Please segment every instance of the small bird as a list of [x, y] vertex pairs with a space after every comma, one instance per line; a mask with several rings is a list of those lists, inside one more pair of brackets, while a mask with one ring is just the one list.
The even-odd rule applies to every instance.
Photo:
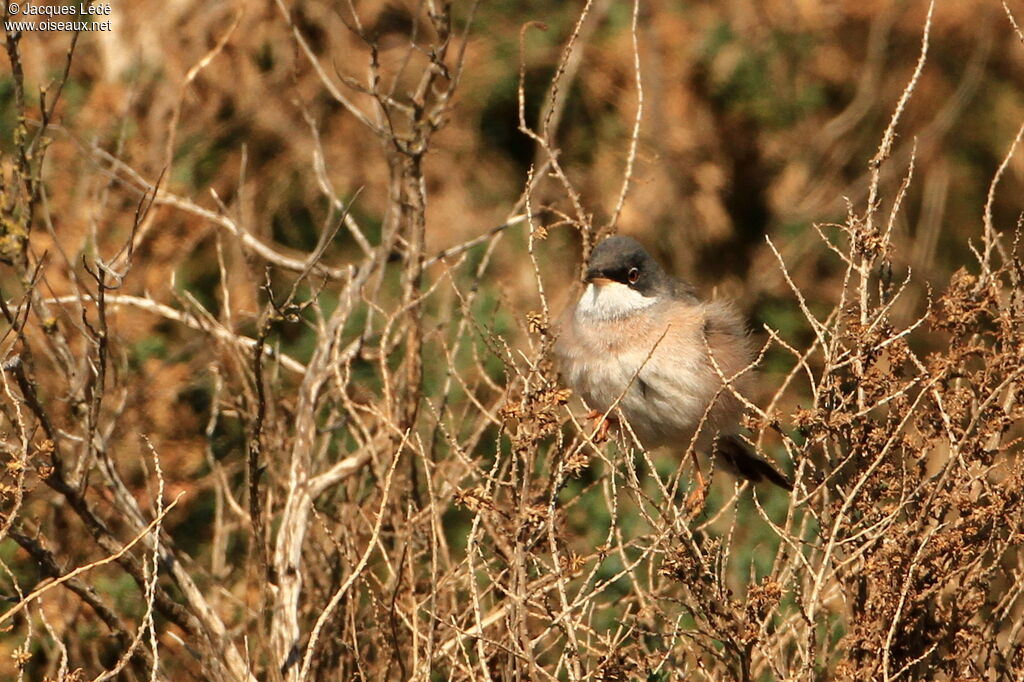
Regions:
[[[669, 445], [686, 448], [700, 426], [696, 447], [706, 452], [710, 450], [724, 468], [739, 477], [756, 482], [767, 480], [789, 491], [793, 488], [787, 478], [754, 452], [736, 435], [744, 405], [722, 381], [724, 376], [739, 393], [744, 395], [753, 377], [743, 370], [751, 364], [752, 350], [746, 329], [737, 312], [726, 302], [701, 300], [690, 285], [667, 274], [636, 239], [616, 235], [601, 242], [593, 250], [585, 278], [586, 286], [576, 305], [569, 305], [559, 320], [555, 352], [566, 381], [594, 409], [587, 417], [599, 419], [616, 406], [645, 449]], [[703, 498], [705, 484], [697, 466], [698, 494]], [[607, 419], [601, 426], [607, 432]]]

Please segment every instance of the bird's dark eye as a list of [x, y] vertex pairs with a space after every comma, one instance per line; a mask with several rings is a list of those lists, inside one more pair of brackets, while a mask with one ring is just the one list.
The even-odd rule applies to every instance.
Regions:
[[639, 269], [633, 266], [628, 272], [627, 276], [630, 284], [634, 284], [638, 281], [640, 274]]

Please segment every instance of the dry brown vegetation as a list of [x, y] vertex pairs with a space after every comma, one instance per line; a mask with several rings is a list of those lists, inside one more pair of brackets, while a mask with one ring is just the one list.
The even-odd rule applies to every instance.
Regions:
[[[1014, 21], [1023, 11], [994, 2], [684, 3], [404, 3], [277, 0], [262, 4], [139, 3], [116, 7], [113, 34], [6, 34], [7, 71], [0, 72], [0, 300], [3, 316], [0, 475], [0, 674], [6, 679], [324, 680], [1020, 679], [1024, 674], [1024, 429], [1024, 269], [1021, 243], [1024, 38]], [[717, 476], [706, 506], [696, 517], [685, 507], [694, 472], [686, 452], [637, 452], [626, 439], [595, 445], [580, 402], [561, 386], [551, 359], [552, 322], [592, 244], [617, 229], [636, 235], [706, 291], [740, 298], [760, 347], [758, 388], [746, 420], [751, 443], [794, 475], [793, 495]]]

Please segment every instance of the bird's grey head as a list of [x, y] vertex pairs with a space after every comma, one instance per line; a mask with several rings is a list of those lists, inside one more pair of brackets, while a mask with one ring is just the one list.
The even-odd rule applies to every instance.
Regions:
[[671, 296], [673, 292], [672, 280], [666, 274], [660, 265], [637, 240], [626, 236], [614, 236], [604, 240], [597, 245], [592, 252], [585, 279], [590, 283], [603, 284], [609, 281], [625, 285], [645, 297]]
[[576, 319], [582, 321], [598, 319], [604, 320], [628, 317], [667, 299], [677, 298], [683, 287], [667, 274], [638, 241], [629, 237], [617, 236], [604, 240], [593, 249], [585, 278], [587, 286], [576, 307]]

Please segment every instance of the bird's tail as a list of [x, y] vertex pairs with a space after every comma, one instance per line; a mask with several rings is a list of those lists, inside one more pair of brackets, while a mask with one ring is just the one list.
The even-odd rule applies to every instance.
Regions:
[[748, 445], [735, 435], [728, 435], [722, 434], [716, 440], [715, 455], [720, 463], [724, 468], [740, 478], [749, 480], [755, 483], [767, 480], [788, 491], [792, 491], [793, 487], [791, 482], [770, 463], [751, 450]]

